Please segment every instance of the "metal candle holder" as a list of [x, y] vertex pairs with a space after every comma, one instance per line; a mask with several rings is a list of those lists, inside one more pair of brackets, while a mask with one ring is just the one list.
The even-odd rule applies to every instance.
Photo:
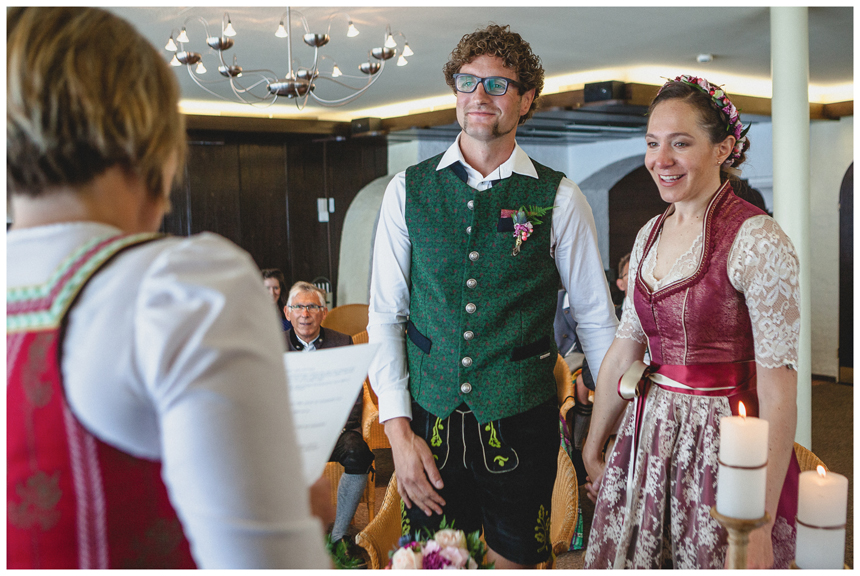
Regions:
[[728, 533], [727, 569], [746, 569], [747, 559], [747, 550], [749, 542], [749, 533], [771, 521], [768, 512], [761, 518], [752, 520], [735, 518], [722, 515], [716, 509], [714, 505], [710, 510], [710, 515], [726, 528]]

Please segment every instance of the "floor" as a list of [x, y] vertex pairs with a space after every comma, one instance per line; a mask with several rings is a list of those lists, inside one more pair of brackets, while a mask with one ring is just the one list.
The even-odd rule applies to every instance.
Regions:
[[[822, 381], [813, 381], [812, 396], [812, 450], [827, 466], [830, 470], [845, 475], [849, 481], [845, 560], [846, 566], [853, 567], [853, 409], [854, 399], [852, 386]], [[377, 450], [376, 455], [376, 509], [381, 505], [393, 467], [390, 450]], [[556, 563], [556, 569], [583, 569], [585, 550], [559, 554]], [[586, 545], [594, 508], [581, 486], [579, 498], [583, 519]], [[367, 524], [367, 512], [365, 504], [360, 504], [350, 531], [352, 537]]]

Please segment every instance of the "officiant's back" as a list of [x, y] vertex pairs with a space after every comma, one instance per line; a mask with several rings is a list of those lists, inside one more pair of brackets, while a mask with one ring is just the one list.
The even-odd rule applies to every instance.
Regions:
[[307, 490], [295, 464], [299, 456], [290, 414], [278, 324], [250, 256], [223, 238], [209, 233], [182, 239], [157, 235], [176, 173], [182, 173], [186, 139], [176, 79], [158, 51], [128, 23], [106, 11], [92, 8], [11, 8], [7, 10], [7, 182], [14, 220], [7, 237], [7, 568], [111, 568], [174, 567], [233, 568], [328, 568], [319, 521], [310, 517]]

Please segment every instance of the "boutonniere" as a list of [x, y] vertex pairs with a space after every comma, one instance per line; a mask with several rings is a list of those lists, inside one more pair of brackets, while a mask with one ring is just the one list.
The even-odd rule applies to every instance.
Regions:
[[519, 254], [522, 243], [527, 240], [534, 231], [534, 227], [543, 223], [540, 218], [546, 215], [553, 207], [521, 206], [517, 212], [511, 215], [514, 225], [514, 231], [513, 235], [516, 239], [515, 247], [512, 252], [512, 257]]

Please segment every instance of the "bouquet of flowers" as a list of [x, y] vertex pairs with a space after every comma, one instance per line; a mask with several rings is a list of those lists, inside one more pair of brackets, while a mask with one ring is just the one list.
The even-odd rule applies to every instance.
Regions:
[[425, 534], [429, 537], [421, 541], [410, 535], [403, 536], [398, 543], [398, 549], [389, 553], [390, 560], [385, 569], [467, 569], [492, 568], [492, 565], [482, 564], [486, 553], [486, 547], [480, 539], [480, 533], [476, 531], [468, 535], [462, 531], [447, 527], [444, 517], [440, 530], [431, 536], [428, 530]]

